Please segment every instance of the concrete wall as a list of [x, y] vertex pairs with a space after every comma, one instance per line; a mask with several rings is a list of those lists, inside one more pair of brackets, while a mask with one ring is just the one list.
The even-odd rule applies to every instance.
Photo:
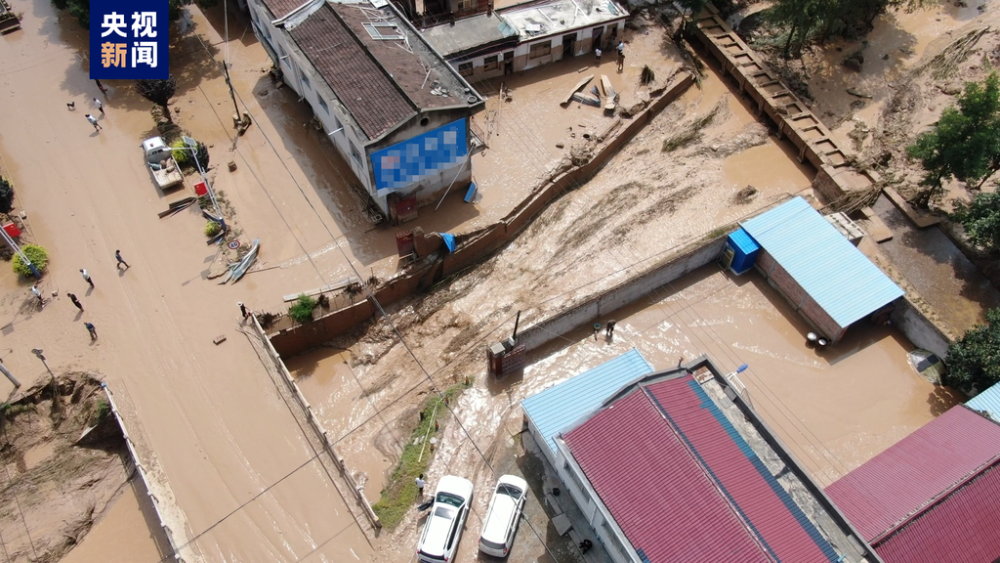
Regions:
[[[602, 43], [601, 47], [609, 61], [615, 58], [611, 37], [612, 29], [617, 38], [621, 38], [624, 28], [624, 19], [565, 32], [560, 34], [537, 39], [525, 40], [512, 49], [510, 46], [498, 46], [497, 48], [470, 58], [458, 57], [448, 61], [459, 73], [463, 72], [462, 65], [472, 64], [471, 72], [466, 69], [463, 74], [470, 82], [498, 77], [504, 75], [504, 53], [513, 51], [513, 72], [519, 72], [564, 59], [563, 39], [568, 35], [576, 35], [573, 56], [579, 56], [592, 53], [595, 47], [593, 43], [593, 29], [603, 28]], [[541, 43], [551, 43], [549, 55], [530, 59], [531, 46]], [[488, 57], [497, 57], [498, 66], [494, 69], [486, 70], [485, 65]]]
[[897, 329], [901, 332], [916, 346], [930, 351], [946, 361], [948, 348], [951, 342], [949, 338], [945, 335], [913, 305], [904, 297], [894, 302], [894, 309], [890, 316], [890, 320]]
[[[683, 72], [667, 87], [652, 92], [653, 101], [646, 109], [604, 141], [590, 162], [562, 173], [543, 184], [517, 206], [501, 221], [472, 233], [458, 235], [458, 249], [441, 259], [430, 258], [379, 287], [374, 294], [383, 307], [422, 290], [485, 259], [509, 242], [555, 199], [585, 183], [626, 143], [642, 130], [648, 122], [694, 83], [694, 77]], [[372, 317], [375, 310], [366, 300], [350, 307], [333, 312], [309, 323], [281, 329], [269, 335], [273, 345], [282, 356], [301, 353], [347, 331], [354, 326]], [[719, 248], [724, 242], [724, 237], [719, 237]]]
[[819, 172], [818, 182], [824, 184], [821, 193], [829, 200], [835, 199], [846, 192], [870, 187], [879, 178], [874, 173], [857, 171], [849, 164], [853, 151], [838, 145], [825, 125], [780, 80], [778, 74], [769, 69], [759, 56], [743, 42], [710, 3], [697, 21], [695, 34], [708, 51], [718, 59], [724, 71], [735, 79], [741, 92], [751, 98], [756, 105], [759, 115], [766, 115], [777, 125], [779, 137], [784, 136], [798, 149], [798, 160], [810, 162]]
[[701, 242], [694, 248], [678, 256], [635, 278], [629, 280], [568, 310], [529, 326], [519, 331], [518, 342], [524, 344], [529, 351], [550, 340], [584, 326], [592, 324], [595, 320], [605, 318], [612, 312], [621, 308], [717, 259], [721, 252], [730, 229], [723, 233], [710, 240]]
[[846, 327], [841, 327], [830, 316], [799, 284], [765, 249], [761, 249], [756, 262], [755, 267], [795, 310], [819, 333], [833, 342], [840, 340], [846, 332]]

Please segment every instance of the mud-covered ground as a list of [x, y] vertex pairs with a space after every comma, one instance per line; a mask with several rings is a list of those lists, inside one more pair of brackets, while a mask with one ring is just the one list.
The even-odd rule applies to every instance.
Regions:
[[88, 373], [63, 374], [53, 381], [43, 381], [15, 395], [0, 415], [0, 461], [3, 467], [0, 489], [0, 530], [7, 562], [56, 562], [82, 540], [95, 522], [103, 517], [111, 505], [128, 486], [129, 458], [121, 431], [98, 380]]
[[[488, 486], [491, 471], [483, 459], [492, 460], [516, 429], [497, 433], [501, 420], [518, 408], [506, 385], [497, 387], [485, 382], [485, 345], [510, 335], [516, 311], [522, 311], [521, 323], [530, 323], [643, 271], [681, 247], [793, 193], [809, 194], [813, 171], [796, 163], [788, 148], [774, 139], [766, 126], [756, 122], [744, 102], [732, 96], [710, 63], [700, 83], [663, 111], [592, 180], [563, 196], [548, 208], [509, 247], [457, 279], [441, 284], [428, 294], [391, 307], [388, 321], [380, 320], [309, 354], [287, 360], [308, 400], [314, 406], [352, 468], [365, 483], [365, 496], [375, 501], [415, 419], [417, 406], [432, 388], [443, 389], [469, 375], [475, 382], [461, 400], [503, 407], [482, 409], [447, 424], [431, 470], [431, 482], [446, 471], [458, 472]], [[413, 544], [419, 515], [414, 511], [396, 531], [384, 531], [375, 560], [398, 562]], [[463, 439], [466, 431], [477, 437], [474, 442]], [[548, 160], [536, 163], [543, 170]]]

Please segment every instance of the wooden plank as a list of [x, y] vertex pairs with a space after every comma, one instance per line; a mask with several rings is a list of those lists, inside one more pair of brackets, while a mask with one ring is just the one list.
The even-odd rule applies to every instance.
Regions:
[[604, 96], [608, 98], [612, 98], [616, 96], [616, 93], [608, 77], [602, 74], [600, 78], [601, 80]]
[[564, 101], [560, 105], [567, 105], [573, 100], [573, 96], [590, 82], [594, 78], [593, 74], [587, 76], [579, 82], [573, 88], [568, 94]]

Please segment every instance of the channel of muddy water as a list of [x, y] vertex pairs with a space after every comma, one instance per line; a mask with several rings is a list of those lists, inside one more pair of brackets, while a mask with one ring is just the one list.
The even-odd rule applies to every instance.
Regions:
[[[809, 194], [814, 170], [794, 160], [791, 146], [770, 134], [768, 127], [756, 121], [747, 102], [733, 95], [714, 63], [705, 60], [706, 73], [698, 87], [693, 87], [658, 116], [588, 183], [554, 203], [513, 243], [489, 261], [424, 298], [394, 306], [390, 313], [419, 362], [419, 366], [403, 347], [390, 345], [394, 337], [383, 327], [360, 339], [340, 341], [286, 361], [302, 390], [354, 472], [360, 475], [366, 497], [375, 502], [399, 451], [395, 417], [411, 415], [432, 381], [440, 389], [468, 374], [478, 382], [467, 397], [481, 396], [484, 341], [511, 329], [513, 313], [524, 309], [526, 319], [571, 307], [575, 301], [631, 276], [683, 244], [795, 193]], [[710, 113], [715, 115], [691, 143], [664, 153], [663, 140], [684, 131], [695, 120]], [[495, 429], [503, 415], [469, 407], [475, 412], [473, 428]], [[751, 184], [756, 192], [747, 202], [734, 202], [735, 193]], [[551, 156], [542, 152], [524, 158], [535, 158], [534, 169], [545, 169]], [[523, 142], [526, 146], [549, 145], [553, 139], [542, 137]], [[566, 80], [578, 80], [574, 67]], [[524, 99], [515, 91], [514, 106]], [[488, 403], [495, 399], [492, 393], [485, 394]]]

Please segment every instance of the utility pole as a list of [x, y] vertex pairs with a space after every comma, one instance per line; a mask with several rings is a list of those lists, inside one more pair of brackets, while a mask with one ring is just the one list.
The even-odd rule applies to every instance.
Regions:
[[189, 150], [191, 153], [202, 180], [205, 184], [208, 194], [215, 210], [220, 220], [224, 232], [226, 227], [223, 213], [217, 201], [214, 190], [210, 183], [205, 171], [197, 157], [198, 142], [194, 139], [186, 136], [181, 136], [186, 146], [185, 148], [171, 148], [175, 151]]
[[30, 351], [39, 358], [48, 372], [54, 384], [55, 380], [54, 374], [47, 364], [46, 359], [43, 354], [43, 350], [35, 348]]
[[0, 361], [0, 372], [14, 385], [15, 389], [20, 388], [21, 384], [10, 372], [3, 363], [1, 358]]
[[[229, 89], [229, 91], [234, 107], [235, 112], [234, 117], [234, 124], [237, 128], [241, 122], [242, 124], [242, 117], [238, 106], [236, 100], [228, 69], [228, 64], [224, 61], [219, 64], [225, 76], [225, 81]], [[226, 16], [228, 19], [228, 14]]]
[[19, 246], [10, 236], [6, 231], [0, 228], [0, 235], [15, 253], [20, 257], [22, 261], [30, 270], [36, 279], [41, 279], [41, 274], [36, 267], [24, 253]]

